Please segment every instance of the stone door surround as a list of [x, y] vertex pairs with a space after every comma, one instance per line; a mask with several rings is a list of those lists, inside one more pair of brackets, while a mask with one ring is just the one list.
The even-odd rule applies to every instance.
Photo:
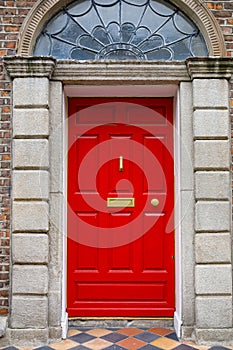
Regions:
[[92, 62], [58, 61], [49, 57], [8, 57], [4, 60], [6, 69], [13, 82], [13, 125], [12, 210], [12, 272], [11, 313], [5, 338], [12, 343], [36, 345], [60, 338], [65, 330], [64, 280], [63, 261], [65, 254], [65, 182], [65, 125], [63, 85], [123, 86], [142, 85], [164, 87], [175, 84], [178, 90], [177, 99], [178, 109], [176, 127], [179, 136], [176, 147], [180, 160], [177, 164], [177, 182], [176, 195], [179, 200], [180, 212], [176, 226], [177, 300], [175, 319], [176, 327], [183, 339], [191, 337], [200, 343], [210, 342], [222, 344], [233, 344], [232, 304], [231, 221], [230, 151], [229, 86], [233, 65], [232, 60], [227, 58], [192, 58], [184, 62]]

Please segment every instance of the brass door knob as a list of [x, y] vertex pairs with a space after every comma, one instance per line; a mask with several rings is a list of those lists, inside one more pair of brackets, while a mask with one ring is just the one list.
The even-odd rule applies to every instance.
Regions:
[[159, 200], [155, 198], [151, 200], [152, 207], [153, 206], [158, 206], [159, 204]]

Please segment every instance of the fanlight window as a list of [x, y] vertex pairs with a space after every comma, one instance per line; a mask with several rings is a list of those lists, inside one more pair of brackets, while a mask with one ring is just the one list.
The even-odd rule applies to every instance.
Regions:
[[188, 57], [197, 56], [208, 56], [207, 48], [202, 35], [196, 25], [182, 12], [168, 1], [156, 0], [86, 0], [76, 2], [64, 8], [52, 18], [47, 23], [38, 38], [35, 46], [34, 55], [54, 56], [59, 59], [92, 60], [108, 59], [123, 60], [184, 60]]

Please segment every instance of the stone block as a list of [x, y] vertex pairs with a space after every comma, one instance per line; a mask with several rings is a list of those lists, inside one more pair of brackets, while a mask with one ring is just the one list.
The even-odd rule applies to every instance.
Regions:
[[[232, 345], [233, 333], [233, 329], [231, 328], [226, 329], [222, 328], [216, 329], [200, 329], [196, 328], [195, 332], [196, 338], [196, 340], [198, 344], [206, 345], [208, 346], [207, 350], [208, 349], [210, 345], [215, 346], [214, 348], [217, 350], [218, 349], [222, 349], [223, 350], [222, 347], [230, 345]], [[217, 349], [216, 346], [221, 346]], [[203, 349], [207, 349], [204, 346]]]
[[29, 234], [31, 233], [25, 234], [17, 234], [13, 234], [12, 239], [12, 257], [13, 263], [18, 263], [22, 264], [29, 263], [31, 264], [36, 263], [48, 263], [48, 252], [49, 248], [48, 241], [48, 234]]
[[227, 264], [221, 265], [212, 264], [210, 265], [197, 265], [195, 269], [195, 286], [196, 294], [223, 294], [221, 295], [228, 294], [232, 294], [232, 269], [230, 263], [228, 266]]
[[56, 327], [61, 325], [62, 307], [62, 303], [61, 296], [62, 296], [61, 292], [52, 292], [48, 294], [48, 298], [49, 316], [49, 326]]
[[32, 169], [49, 168], [49, 158], [48, 141], [44, 139], [35, 139], [33, 140], [29, 139], [23, 140], [19, 140], [15, 139], [13, 142], [13, 169], [19, 168], [17, 169], [23, 168], [27, 169], [34, 168]]
[[194, 108], [201, 107], [201, 108], [205, 107], [214, 108], [218, 107], [222, 107], [229, 108], [229, 90], [228, 81], [225, 79], [193, 79], [193, 104]]
[[220, 137], [224, 137], [229, 138], [229, 129], [230, 125], [229, 118], [229, 114], [228, 110], [212, 110], [198, 110], [194, 111], [193, 117], [194, 133], [194, 138], [207, 138]]
[[230, 144], [228, 140], [199, 140], [194, 142], [194, 165], [196, 169], [209, 169], [211, 170], [215, 168], [218, 169], [230, 169]]
[[[194, 285], [194, 271], [193, 267], [195, 262], [194, 249], [194, 196], [193, 191], [183, 191], [181, 194], [181, 210], [182, 216], [176, 219], [176, 228], [177, 232], [181, 230], [177, 235], [176, 254], [177, 259], [179, 259], [176, 265], [177, 287], [178, 289], [178, 285], [182, 285], [184, 296], [182, 302], [182, 310], [183, 316], [182, 321], [185, 326], [192, 325], [195, 321], [195, 309], [194, 311], [195, 292], [193, 287]], [[177, 251], [179, 246], [178, 237], [181, 237], [181, 233], [182, 231], [182, 239], [180, 243], [181, 246], [180, 251]], [[183, 266], [182, 273], [180, 270], [180, 266]], [[178, 209], [174, 211], [178, 214]], [[179, 295], [180, 291], [177, 291], [177, 295]]]
[[194, 326], [182, 326], [181, 331], [181, 335], [182, 333], [181, 338], [184, 339], [193, 339], [194, 330]]
[[49, 104], [49, 81], [47, 78], [31, 77], [26, 78], [18, 78], [14, 79], [13, 84], [13, 95], [14, 93], [13, 106], [16, 107], [24, 107], [22, 106], [31, 107], [47, 107]]
[[232, 296], [206, 296], [204, 297], [196, 297], [196, 324], [197, 328], [206, 328], [204, 329], [213, 328], [232, 328]]
[[36, 202], [25, 202], [13, 202], [12, 215], [12, 228], [13, 232], [47, 232], [49, 228], [49, 210], [48, 203], [40, 201]]
[[7, 328], [5, 333], [3, 337], [0, 337], [0, 349], [4, 349], [3, 348], [5, 349], [5, 347], [9, 347], [10, 342], [11, 344], [10, 335], [10, 328]]
[[49, 338], [51, 343], [56, 343], [61, 341], [62, 339], [62, 330], [61, 325], [59, 328], [59, 326], [57, 327], [50, 327], [49, 330]]
[[41, 329], [36, 329], [30, 328], [26, 329], [11, 329], [10, 332], [10, 343], [17, 347], [21, 345], [23, 349], [33, 348], [44, 347], [45, 344], [48, 344], [49, 340], [49, 333], [48, 328]]
[[196, 231], [209, 232], [213, 232], [230, 231], [230, 202], [213, 201], [209, 202], [201, 201], [197, 201], [195, 208], [196, 208], [195, 215], [195, 227]]
[[48, 291], [48, 270], [47, 266], [41, 265], [14, 265], [12, 273], [12, 290], [13, 294], [46, 294]]
[[46, 296], [12, 296], [11, 313], [11, 328], [17, 328], [21, 329], [26, 328], [46, 328], [48, 323], [47, 316], [48, 318], [48, 300]]
[[14, 109], [13, 114], [13, 137], [25, 137], [29, 136], [40, 137], [47, 137], [49, 134], [49, 114], [47, 109], [38, 109]]
[[230, 235], [227, 233], [219, 233], [221, 234], [215, 233], [217, 234], [196, 234], [195, 240], [196, 260], [197, 263], [231, 263], [231, 248]]
[[231, 194], [230, 187], [230, 173], [227, 171], [198, 171], [195, 175], [195, 195], [196, 199], [230, 199]]
[[64, 197], [60, 194], [51, 194], [50, 199], [50, 224], [49, 237], [50, 245], [49, 268], [49, 288], [50, 292], [61, 292], [62, 271], [63, 261], [63, 251], [64, 229], [63, 215], [64, 205]]
[[49, 200], [49, 175], [48, 171], [26, 170], [16, 170], [13, 172], [12, 191], [12, 199], [32, 199]]

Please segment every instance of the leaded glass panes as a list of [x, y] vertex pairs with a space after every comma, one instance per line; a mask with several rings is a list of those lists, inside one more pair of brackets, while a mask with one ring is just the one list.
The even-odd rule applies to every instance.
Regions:
[[47, 23], [38, 38], [35, 46], [34, 55], [54, 56], [59, 59], [92, 60], [106, 59], [125, 60], [184, 60], [189, 57], [196, 56], [208, 56], [207, 48], [202, 35], [194, 23], [183, 13], [168, 1], [156, 0], [84, 0], [82, 1], [76, 1], [64, 8], [52, 18]]

